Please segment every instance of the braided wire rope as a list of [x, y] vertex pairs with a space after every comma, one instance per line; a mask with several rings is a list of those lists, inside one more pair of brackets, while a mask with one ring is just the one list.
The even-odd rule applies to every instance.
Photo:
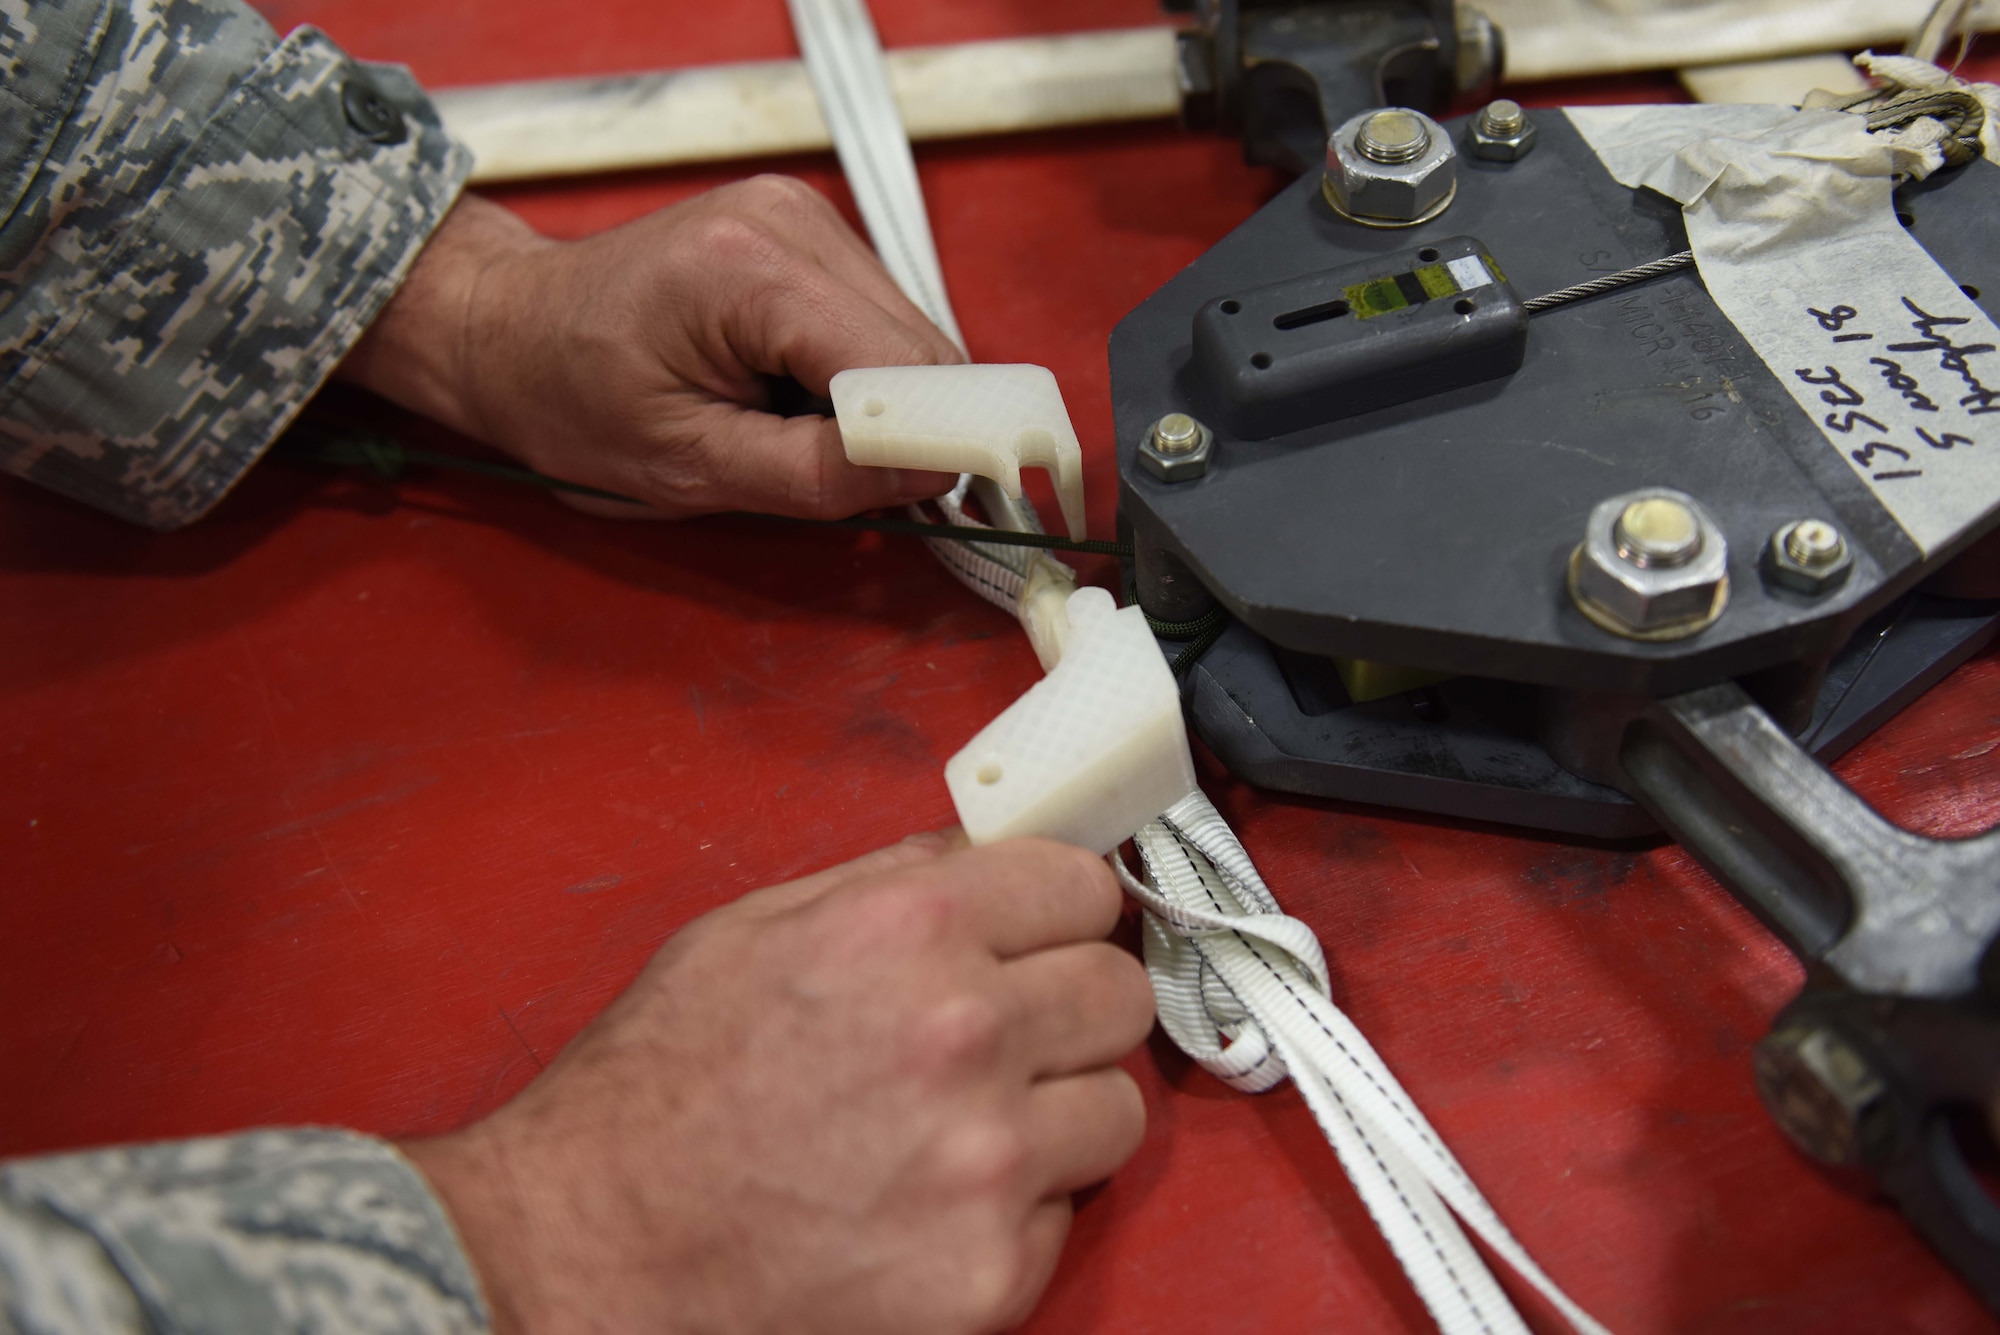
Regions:
[[1626, 270], [1604, 276], [1531, 299], [1523, 303], [1523, 308], [1528, 314], [1533, 315], [1576, 301], [1691, 267], [1695, 264], [1693, 252], [1688, 250]]

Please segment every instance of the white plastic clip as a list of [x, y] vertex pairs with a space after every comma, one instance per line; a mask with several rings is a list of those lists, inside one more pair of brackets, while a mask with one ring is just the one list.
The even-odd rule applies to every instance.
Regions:
[[1049, 673], [946, 763], [945, 778], [963, 827], [975, 845], [1032, 834], [1074, 844], [1106, 854], [1197, 788], [1176, 682], [1139, 608], [1118, 609], [1108, 591], [1093, 587], [1080, 589], [1067, 600], [1069, 635], [1060, 660]]
[[1017, 364], [885, 367], [848, 370], [832, 377], [831, 394], [848, 459], [857, 464], [972, 473], [998, 481], [1010, 497], [1021, 498], [1021, 465], [1041, 466], [1050, 473], [1070, 538], [1081, 541], [1086, 535], [1080, 447], [1054, 375], [1045, 367]]

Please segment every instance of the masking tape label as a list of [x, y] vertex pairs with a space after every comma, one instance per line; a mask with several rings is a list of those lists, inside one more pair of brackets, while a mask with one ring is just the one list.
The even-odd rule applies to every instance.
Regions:
[[1888, 149], [1868, 135], [1859, 116], [1770, 107], [1573, 108], [1567, 114], [1616, 179], [1629, 186], [1652, 188], [1681, 202], [1702, 279], [1719, 306], [1848, 465], [1924, 554], [1936, 551], [1985, 518], [2000, 501], [2000, 331], [1899, 223], [1893, 208]]

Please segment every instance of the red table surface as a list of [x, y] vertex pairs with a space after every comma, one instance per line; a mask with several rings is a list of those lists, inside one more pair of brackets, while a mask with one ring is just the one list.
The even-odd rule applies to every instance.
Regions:
[[[526, 1083], [680, 925], [737, 895], [953, 820], [942, 762], [1040, 674], [1018, 627], [956, 586], [914, 542], [727, 521], [628, 526], [575, 515], [538, 494], [449, 475], [392, 484], [262, 466], [200, 526], [168, 537], [143, 533], [11, 481], [0, 492], [0, 1154], [288, 1123], [334, 1123], [391, 1135], [444, 1131], [490, 1110]], [[1966, 1332], [1996, 1325], [1888, 1207], [1843, 1194], [1789, 1148], [1754, 1097], [1749, 1052], [1802, 977], [1789, 954], [1676, 848], [1615, 849], [1249, 790], [1203, 757], [1204, 781], [1288, 907], [1321, 933], [1336, 991], [1527, 1247], [1571, 1294], [1618, 1332]], [[1151, 1111], [1144, 1148], [1110, 1184], [1087, 1197], [1035, 1331], [1427, 1331], [1428, 1321], [1294, 1091], [1238, 1095], [1156, 1039], [1129, 1062]], [[917, 152], [947, 277], [975, 357], [1055, 367], [1085, 446], [1093, 529], [1109, 534], [1116, 495], [1104, 344], [1115, 321], [1269, 197], [1280, 181], [1241, 163], [1236, 146], [1160, 124], [927, 147]], [[612, 1], [558, 8], [521, 1], [265, 0], [274, 24], [318, 23], [359, 56], [405, 62], [433, 86], [785, 56], [793, 51], [783, 5]], [[2000, 818], [2000, 662], [1979, 657], [1837, 767], [1886, 814], [1932, 834], [1968, 833]], [[1151, 23], [1150, 0], [876, 0], [890, 46]], [[582, 236], [745, 172], [720, 166], [508, 188], [493, 193], [549, 233]], [[1668, 77], [1530, 89], [1530, 102], [1678, 99]], [[830, 156], [779, 163], [853, 210]]]

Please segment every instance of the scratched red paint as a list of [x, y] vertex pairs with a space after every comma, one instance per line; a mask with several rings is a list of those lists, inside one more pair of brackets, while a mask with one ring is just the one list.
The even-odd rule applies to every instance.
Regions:
[[[377, 482], [262, 468], [203, 526], [170, 538], [142, 534], [12, 483], [0, 485], [0, 1065], [0, 1154], [284, 1122], [336, 1122], [390, 1134], [442, 1130], [490, 1109], [529, 1079], [683, 921], [742, 892], [950, 820], [941, 761], [1038, 675], [1024, 637], [906, 542], [725, 523], [621, 527], [482, 480]], [[1339, 992], [1530, 1249], [1589, 1308], [1620, 1332], [1963, 1332], [1994, 1327], [1890, 1211], [1841, 1195], [1791, 1154], [1754, 1102], [1747, 1052], [1801, 976], [1784, 952], [1676, 850], [1620, 851], [1252, 792], [1208, 769], [1208, 784], [1290, 907], [1323, 933]], [[1158, 1042], [1131, 1062], [1153, 1112], [1146, 1146], [1118, 1180], [1090, 1197], [1035, 1331], [1424, 1331], [1427, 1321], [1294, 1095], [1234, 1095]], [[1159, 125], [921, 149], [945, 269], [976, 356], [1056, 367], [1087, 448], [1093, 527], [1109, 533], [1114, 496], [1104, 344], [1112, 323], [1274, 190], [1232, 147]], [[560, 11], [522, 1], [268, 0], [277, 23], [317, 22], [362, 56], [405, 61], [437, 85], [779, 56], [790, 50], [782, 4], [607, 1]], [[1962, 833], [2000, 818], [2000, 666], [1986, 657], [1963, 669], [1841, 767], [1886, 812], [1935, 832]], [[1148, 0], [875, 0], [890, 44], [1151, 22]], [[513, 188], [498, 195], [550, 232], [587, 234], [730, 177], [731, 168]], [[1672, 96], [1655, 78], [1589, 85], [1589, 100]], [[830, 158], [784, 162], [848, 206]]]

